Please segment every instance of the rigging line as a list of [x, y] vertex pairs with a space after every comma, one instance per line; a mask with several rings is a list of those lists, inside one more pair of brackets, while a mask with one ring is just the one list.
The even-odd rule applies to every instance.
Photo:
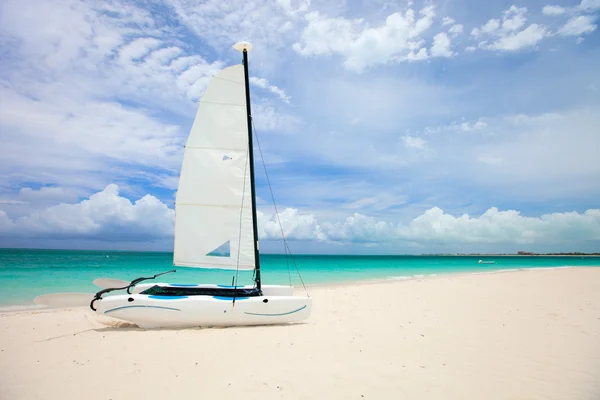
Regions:
[[290, 257], [291, 260], [296, 270], [300, 280], [307, 295], [307, 297], [310, 297], [309, 293], [307, 289], [304, 281], [301, 275], [298, 267], [293, 257], [290, 249], [286, 239], [284, 237], [284, 242], [287, 249], [289, 253]]
[[[234, 288], [233, 303], [235, 304], [236, 289], [237, 289], [239, 273], [239, 264], [241, 249], [242, 230], [243, 218], [244, 202], [245, 196], [246, 178], [248, 162], [246, 161], [244, 171], [244, 181], [242, 194], [242, 198], [240, 212], [240, 218], [239, 231], [238, 244], [237, 259], [236, 266], [235, 283]], [[248, 157], [249, 150], [248, 148], [247, 153]]]
[[[297, 265], [292, 255], [292, 253], [287, 242], [279, 216], [279, 214], [275, 200], [274, 195], [267, 170], [259, 140], [257, 131], [254, 125], [254, 122], [252, 121], [254, 136], [256, 140], [263, 165], [272, 200], [275, 208], [276, 215], [281, 232], [285, 248], [289, 253], [289, 258], [291, 259], [294, 266], [305, 291], [308, 297], [310, 297], [309, 293], [304, 282]], [[290, 277], [290, 283], [291, 281], [291, 275]]]
[[289, 262], [289, 258], [288, 258], [286, 249], [284, 244], [284, 251], [286, 260], [286, 264], [288, 271], [289, 282], [290, 288], [292, 285], [291, 270]]

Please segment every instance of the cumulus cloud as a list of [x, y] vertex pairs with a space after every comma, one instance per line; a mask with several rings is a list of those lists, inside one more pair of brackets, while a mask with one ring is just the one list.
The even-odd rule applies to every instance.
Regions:
[[580, 4], [580, 8], [587, 11], [591, 11], [595, 10], [600, 9], [600, 0], [582, 0]]
[[558, 33], [563, 36], [578, 36], [590, 33], [596, 30], [597, 26], [595, 24], [596, 16], [584, 15], [576, 16], [569, 19], [566, 24], [559, 29]]
[[[437, 207], [433, 207], [406, 224], [379, 220], [356, 212], [344, 220], [335, 222], [320, 222], [310, 214], [301, 214], [296, 210], [287, 209], [282, 215], [282, 223], [286, 237], [290, 239], [342, 242], [367, 243], [386, 243], [404, 241], [420, 243], [481, 244], [553, 244], [557, 243], [600, 240], [600, 209], [591, 209], [581, 213], [574, 212], [546, 214], [539, 217], [527, 217], [514, 210], [501, 211], [493, 207], [477, 217], [466, 214], [457, 217], [447, 213]], [[261, 239], [277, 239], [282, 236], [273, 215], [267, 219], [261, 213], [262, 225], [267, 224], [268, 228], [262, 231]]]
[[304, 56], [320, 56], [332, 54], [338, 54], [345, 58], [343, 65], [346, 69], [359, 72], [370, 66], [392, 62], [424, 60], [428, 57], [423, 34], [432, 26], [435, 13], [433, 5], [422, 8], [417, 14], [411, 7], [404, 12], [397, 12], [389, 15], [383, 25], [372, 27], [367, 24], [361, 19], [332, 18], [315, 11], [308, 13], [304, 16], [307, 25], [302, 32], [300, 41], [294, 43], [293, 47], [295, 51]]
[[442, 20], [442, 26], [444, 26], [451, 25], [455, 23], [455, 20], [452, 18], [448, 16], [444, 16]]
[[563, 7], [555, 5], [547, 5], [543, 7], [542, 12], [545, 15], [552, 15], [552, 16], [556, 15], [560, 15], [566, 13], [566, 9]]
[[478, 217], [472, 217], [467, 214], [457, 217], [448, 214], [435, 206], [404, 226], [399, 227], [398, 232], [401, 238], [417, 241], [433, 242], [470, 243], [518, 243], [522, 244], [541, 243], [558, 243], [566, 241], [600, 240], [600, 210], [596, 209], [588, 210], [582, 214], [574, 212], [545, 214], [539, 217], [527, 217], [514, 210], [500, 211], [494, 206]]
[[473, 28], [471, 35], [476, 39], [480, 40], [478, 46], [483, 49], [489, 50], [506, 51], [516, 51], [524, 48], [533, 47], [549, 34], [543, 25], [533, 24], [525, 27], [527, 19], [527, 8], [523, 7], [520, 8], [513, 5], [504, 12], [501, 19], [492, 18], [485, 24], [479, 27]]
[[433, 44], [431, 47], [430, 52], [432, 57], [450, 57], [454, 55], [451, 49], [451, 41], [446, 33], [442, 32], [434, 36], [433, 40]]
[[453, 36], [451, 37], [455, 37], [458, 35], [463, 32], [464, 26], [461, 24], [454, 24], [456, 25], [452, 25], [448, 30], [448, 32]]
[[152, 195], [146, 195], [132, 203], [129, 199], [119, 195], [118, 185], [110, 184], [103, 190], [78, 203], [73, 204], [61, 203], [13, 220], [10, 219], [4, 211], [0, 211], [0, 232], [14, 236], [93, 239], [111, 242], [123, 240], [138, 241], [169, 236], [173, 234], [174, 211]]
[[[354, 213], [339, 221], [320, 220], [314, 215], [287, 207], [279, 216], [281, 228], [275, 215], [258, 212], [259, 235], [262, 240], [276, 240], [281, 238], [281, 231], [289, 240], [350, 243], [392, 243], [402, 241], [421, 243], [457, 243], [490, 244], [498, 243], [539, 244], [600, 240], [600, 209], [590, 209], [583, 213], [571, 212], [545, 214], [538, 217], [528, 217], [514, 210], [501, 211], [493, 207], [478, 216], [463, 215], [457, 216], [446, 213], [438, 207], [433, 207], [407, 223], [380, 220], [360, 213]], [[126, 239], [132, 241], [173, 236], [174, 211], [153, 196], [147, 194], [134, 202], [121, 196], [117, 185], [111, 183], [103, 190], [78, 203], [56, 205], [13, 220], [4, 211], [0, 210], [0, 234], [29, 237], [84, 238], [113, 242]]]

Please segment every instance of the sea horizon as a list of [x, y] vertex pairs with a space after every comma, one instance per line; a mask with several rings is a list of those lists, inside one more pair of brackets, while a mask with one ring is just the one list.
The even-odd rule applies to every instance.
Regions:
[[[526, 257], [549, 256], [560, 256], [571, 257], [575, 256], [596, 257], [600, 257], [600, 253], [594, 252], [567, 252], [539, 253], [531, 252], [527, 254], [509, 253], [391, 253], [369, 254], [337, 253], [299, 253], [291, 253], [291, 257], [300, 256], [329, 256], [374, 257], [427, 256], [447, 256], [451, 257], [462, 256], [505, 256]], [[62, 248], [24, 247], [0, 247], [0, 251], [9, 250], [53, 251], [93, 252], [146, 253], [168, 253], [172, 254], [174, 250], [132, 250], [110, 249], [84, 249]], [[290, 253], [278, 252], [265, 252], [261, 251], [260, 255], [286, 255]]]

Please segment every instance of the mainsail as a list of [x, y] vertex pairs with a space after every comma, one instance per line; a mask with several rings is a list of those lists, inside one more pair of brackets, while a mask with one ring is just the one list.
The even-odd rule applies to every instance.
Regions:
[[246, 106], [244, 67], [240, 64], [225, 68], [213, 77], [200, 103], [185, 149], [176, 201], [174, 265], [202, 268], [255, 269], [255, 259], [250, 171], [249, 159], [248, 118]]

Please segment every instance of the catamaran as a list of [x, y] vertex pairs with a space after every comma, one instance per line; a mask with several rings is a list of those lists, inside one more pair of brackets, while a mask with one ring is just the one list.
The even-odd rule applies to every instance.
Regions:
[[[156, 278], [140, 278], [123, 287], [106, 288], [91, 298], [90, 308], [97, 313], [133, 323], [142, 328], [253, 325], [278, 324], [302, 321], [310, 316], [313, 300], [307, 296], [295, 296], [291, 285], [263, 285], [261, 281], [254, 172], [252, 121], [248, 72], [248, 53], [253, 46], [247, 42], [239, 42], [232, 47], [242, 53], [243, 63], [224, 68], [213, 77], [200, 101], [196, 116], [186, 143], [175, 205], [175, 232], [173, 265], [196, 268], [211, 268], [254, 271], [254, 285], [237, 285], [237, 272], [231, 285], [209, 284], [140, 283], [144, 280]], [[109, 292], [124, 289], [126, 294], [104, 296]], [[49, 301], [68, 303], [68, 296]], [[52, 297], [41, 296], [37, 303], [48, 302]], [[108, 283], [120, 281], [108, 279]]]

